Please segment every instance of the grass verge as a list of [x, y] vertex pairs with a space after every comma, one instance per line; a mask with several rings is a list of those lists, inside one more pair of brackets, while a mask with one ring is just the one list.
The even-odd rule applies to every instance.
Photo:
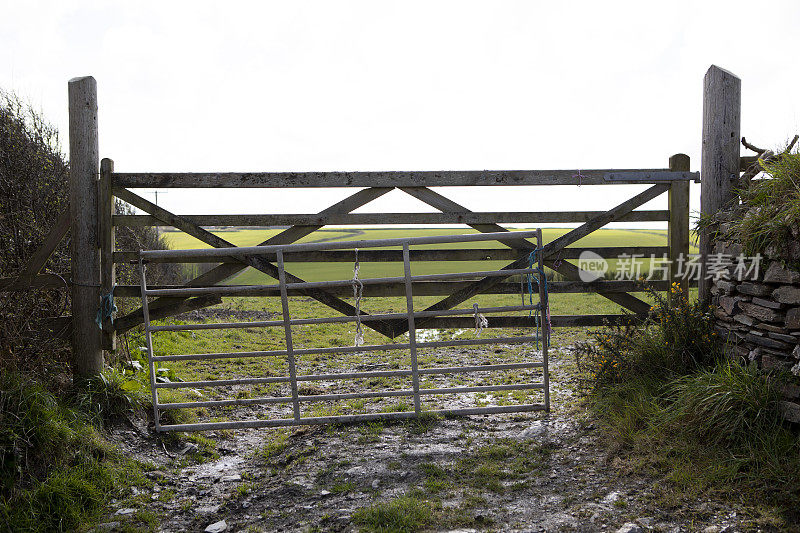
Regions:
[[[95, 383], [77, 398], [66, 401], [60, 399], [29, 378], [15, 372], [3, 372], [0, 376], [0, 486], [0, 531], [69, 531], [89, 525], [99, 518], [109, 500], [123, 495], [123, 487], [144, 486], [148, 483], [142, 474], [141, 465], [123, 455], [106, 442], [93, 421], [107, 418], [103, 411], [94, 408], [98, 403], [108, 402], [119, 413], [121, 402], [112, 388], [105, 390]], [[83, 412], [75, 406], [92, 407]]]
[[689, 302], [676, 289], [669, 300], [658, 298], [651, 317], [644, 324], [622, 328], [607, 328], [596, 333], [595, 342], [579, 345], [578, 362], [584, 373], [588, 404], [604, 428], [610, 443], [627, 458], [629, 468], [662, 477], [666, 483], [659, 484], [661, 506], [677, 505], [685, 497], [714, 496], [733, 502], [748, 502], [769, 510], [773, 526], [784, 527], [796, 520], [795, 510], [800, 500], [800, 447], [796, 433], [783, 423], [779, 414], [780, 386], [787, 376], [763, 373], [756, 367], [725, 356], [724, 342], [712, 334], [710, 315], [696, 303]]

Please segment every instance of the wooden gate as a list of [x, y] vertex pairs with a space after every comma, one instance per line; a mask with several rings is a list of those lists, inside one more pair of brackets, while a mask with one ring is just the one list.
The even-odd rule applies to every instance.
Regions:
[[[614, 258], [624, 254], [665, 257], [671, 261], [670, 279], [650, 282], [656, 290], [666, 290], [672, 281], [687, 283], [676, 275], [679, 257], [689, 252], [689, 180], [698, 180], [698, 174], [689, 172], [689, 157], [680, 154], [672, 157], [667, 169], [488, 171], [407, 172], [206, 173], [115, 173], [112, 160], [104, 159], [101, 165], [101, 202], [102, 282], [104, 293], [114, 286], [114, 264], [138, 260], [138, 251], [113, 249], [114, 226], [172, 226], [215, 248], [229, 248], [235, 245], [204, 228], [211, 226], [292, 226], [262, 242], [262, 246], [293, 243], [327, 225], [420, 224], [463, 224], [484, 233], [509, 231], [499, 224], [583, 223], [542, 247], [544, 264], [568, 280], [551, 283], [550, 292], [588, 292], [600, 294], [633, 314], [644, 315], [651, 305], [629, 293], [642, 289], [636, 280], [610, 280], [582, 281], [582, 270], [572, 261], [588, 250], [604, 258]], [[316, 214], [198, 215], [176, 215], [134, 193], [131, 188], [215, 188], [344, 187], [361, 189]], [[513, 212], [473, 212], [433, 189], [442, 186], [508, 186], [579, 185], [586, 186], [611, 186], [623, 184], [646, 184], [650, 187], [607, 211]], [[573, 243], [612, 222], [646, 222], [668, 221], [669, 229], [666, 246], [570, 247]], [[500, 276], [468, 282], [414, 283], [414, 296], [444, 296], [427, 311], [450, 309], [477, 294], [509, 294], [519, 292], [519, 287]], [[524, 267], [534, 246], [522, 239], [502, 241], [506, 249], [416, 249], [413, 260], [424, 261], [506, 260], [505, 271]], [[189, 287], [206, 287], [223, 283], [250, 266], [277, 280], [278, 266], [260, 257], [200, 254], [184, 260], [199, 263], [220, 262], [216, 267], [185, 284]], [[396, 188], [437, 209], [441, 213], [351, 213]], [[151, 319], [163, 318], [220, 302], [217, 296], [161, 297], [150, 304]], [[553, 315], [552, 327], [589, 326], [618, 321], [628, 315], [621, 314]], [[341, 298], [342, 292], [316, 288], [293, 291], [310, 297], [346, 315], [354, 315], [354, 307]], [[104, 325], [104, 349], [114, 347], [114, 334], [140, 325], [144, 319], [141, 308]], [[313, 262], [352, 261], [352, 255], [330, 250], [291, 253], [286, 262]], [[417, 328], [469, 327], [469, 317], [436, 317], [420, 321]], [[369, 327], [391, 338], [406, 332], [407, 325], [402, 321], [368, 322]], [[360, 257], [360, 261], [402, 261], [400, 250], [366, 250]], [[112, 215], [114, 196], [147, 213], [143, 215]], [[507, 317], [492, 321], [491, 327], [523, 327], [532, 325], [526, 317]], [[669, 210], [635, 210], [665, 192], [669, 195]], [[403, 283], [395, 283], [365, 295], [404, 295]], [[140, 297], [140, 287], [121, 285], [113, 290], [116, 297]], [[295, 284], [305, 281], [287, 271], [287, 279]]]

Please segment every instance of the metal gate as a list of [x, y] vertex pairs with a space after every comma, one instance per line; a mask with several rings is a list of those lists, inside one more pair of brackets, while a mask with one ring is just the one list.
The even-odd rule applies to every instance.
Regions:
[[[550, 328], [547, 284], [542, 249], [542, 234], [540, 230], [391, 239], [188, 250], [156, 250], [139, 252], [141, 295], [156, 431], [187, 431], [322, 424], [417, 417], [424, 413], [440, 415], [465, 415], [550, 410], [548, 355]], [[180, 261], [197, 257], [257, 259], [276, 263], [279, 283], [275, 285], [246, 285], [147, 289], [146, 264], [152, 260]], [[402, 246], [404, 276], [331, 281], [289, 282], [283, 265], [285, 254], [333, 250], [395, 247]], [[277, 290], [281, 298], [282, 320], [166, 325], [151, 325], [148, 297], [239, 296], [273, 296]], [[531, 245], [527, 267], [467, 272], [412, 275], [410, 247], [421, 245], [484, 241], [519, 242], [535, 237], [535, 248]], [[289, 291], [349, 287], [355, 283], [370, 286], [400, 282], [405, 285], [406, 313], [367, 314], [359, 311], [350, 315], [319, 318], [291, 318], [289, 304]], [[449, 280], [505, 278], [518, 274], [528, 287], [529, 302], [513, 306], [479, 307], [414, 311], [413, 283]], [[281, 350], [155, 355], [151, 335], [160, 332], [283, 327], [285, 348]], [[298, 349], [293, 347], [292, 326], [316, 324], [400, 320], [407, 322], [408, 342]], [[289, 375], [213, 380], [156, 382], [156, 363], [172, 361], [261, 358], [286, 357]], [[519, 311], [538, 314], [527, 323], [536, 327], [536, 334], [436, 341], [419, 341], [417, 331], [427, 318], [474, 315], [477, 332], [495, 318], [484, 315]], [[417, 354], [419, 349], [498, 344], [526, 344], [541, 343], [541, 359], [509, 363], [437, 367], [419, 366]], [[407, 368], [327, 374], [298, 374], [296, 357], [303, 355], [359, 353], [407, 349], [411, 360]], [[180, 408], [227, 407], [286, 403], [292, 407], [290, 417], [161, 425], [160, 411]], [[160, 403], [159, 389], [190, 389], [288, 383], [291, 395]], [[413, 398], [413, 410], [327, 416], [307, 416], [303, 411], [304, 403], [388, 397]], [[426, 409], [425, 398], [433, 395], [541, 390], [542, 403]], [[420, 386], [421, 376], [522, 371], [541, 368], [541, 382], [511, 382], [440, 388]], [[387, 377], [411, 379], [411, 388], [309, 395], [299, 392], [299, 382], [330, 382]], [[533, 302], [533, 293], [538, 295], [538, 303]]]

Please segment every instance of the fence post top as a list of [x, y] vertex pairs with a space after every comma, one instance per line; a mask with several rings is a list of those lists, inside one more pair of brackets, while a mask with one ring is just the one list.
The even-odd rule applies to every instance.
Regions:
[[92, 76], [77, 76], [79, 77], [74, 77], [69, 80], [67, 84], [75, 84], [85, 82], [91, 83], [96, 85], [96, 81], [94, 77]]
[[705, 75], [706, 78], [718, 73], [724, 76], [731, 77], [740, 82], [740, 78], [736, 75], [728, 70], [722, 68], [716, 65], [712, 65], [708, 69]]

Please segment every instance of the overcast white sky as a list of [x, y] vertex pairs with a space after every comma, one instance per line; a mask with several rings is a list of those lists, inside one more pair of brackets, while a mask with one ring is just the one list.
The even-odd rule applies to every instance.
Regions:
[[[649, 168], [665, 166], [671, 153], [689, 153], [693, 170], [699, 170], [702, 82], [706, 69], [714, 63], [740, 76], [743, 82], [742, 133], [757, 144], [775, 147], [800, 130], [800, 69], [796, 68], [800, 29], [799, 1], [629, 2], [435, 2], [337, 2], [145, 2], [0, 0], [0, 86], [27, 99], [61, 130], [63, 147], [67, 146], [67, 80], [75, 76], [93, 75], [98, 81], [101, 156], [114, 159], [117, 171], [232, 171]], [[345, 191], [228, 190], [160, 194], [159, 204], [179, 213], [315, 212], [349, 193]], [[610, 208], [641, 187], [569, 187], [529, 190], [456, 190], [448, 194], [472, 210], [553, 210]], [[419, 208], [397, 191], [360, 211], [405, 211]], [[658, 199], [648, 207], [665, 206]]]

